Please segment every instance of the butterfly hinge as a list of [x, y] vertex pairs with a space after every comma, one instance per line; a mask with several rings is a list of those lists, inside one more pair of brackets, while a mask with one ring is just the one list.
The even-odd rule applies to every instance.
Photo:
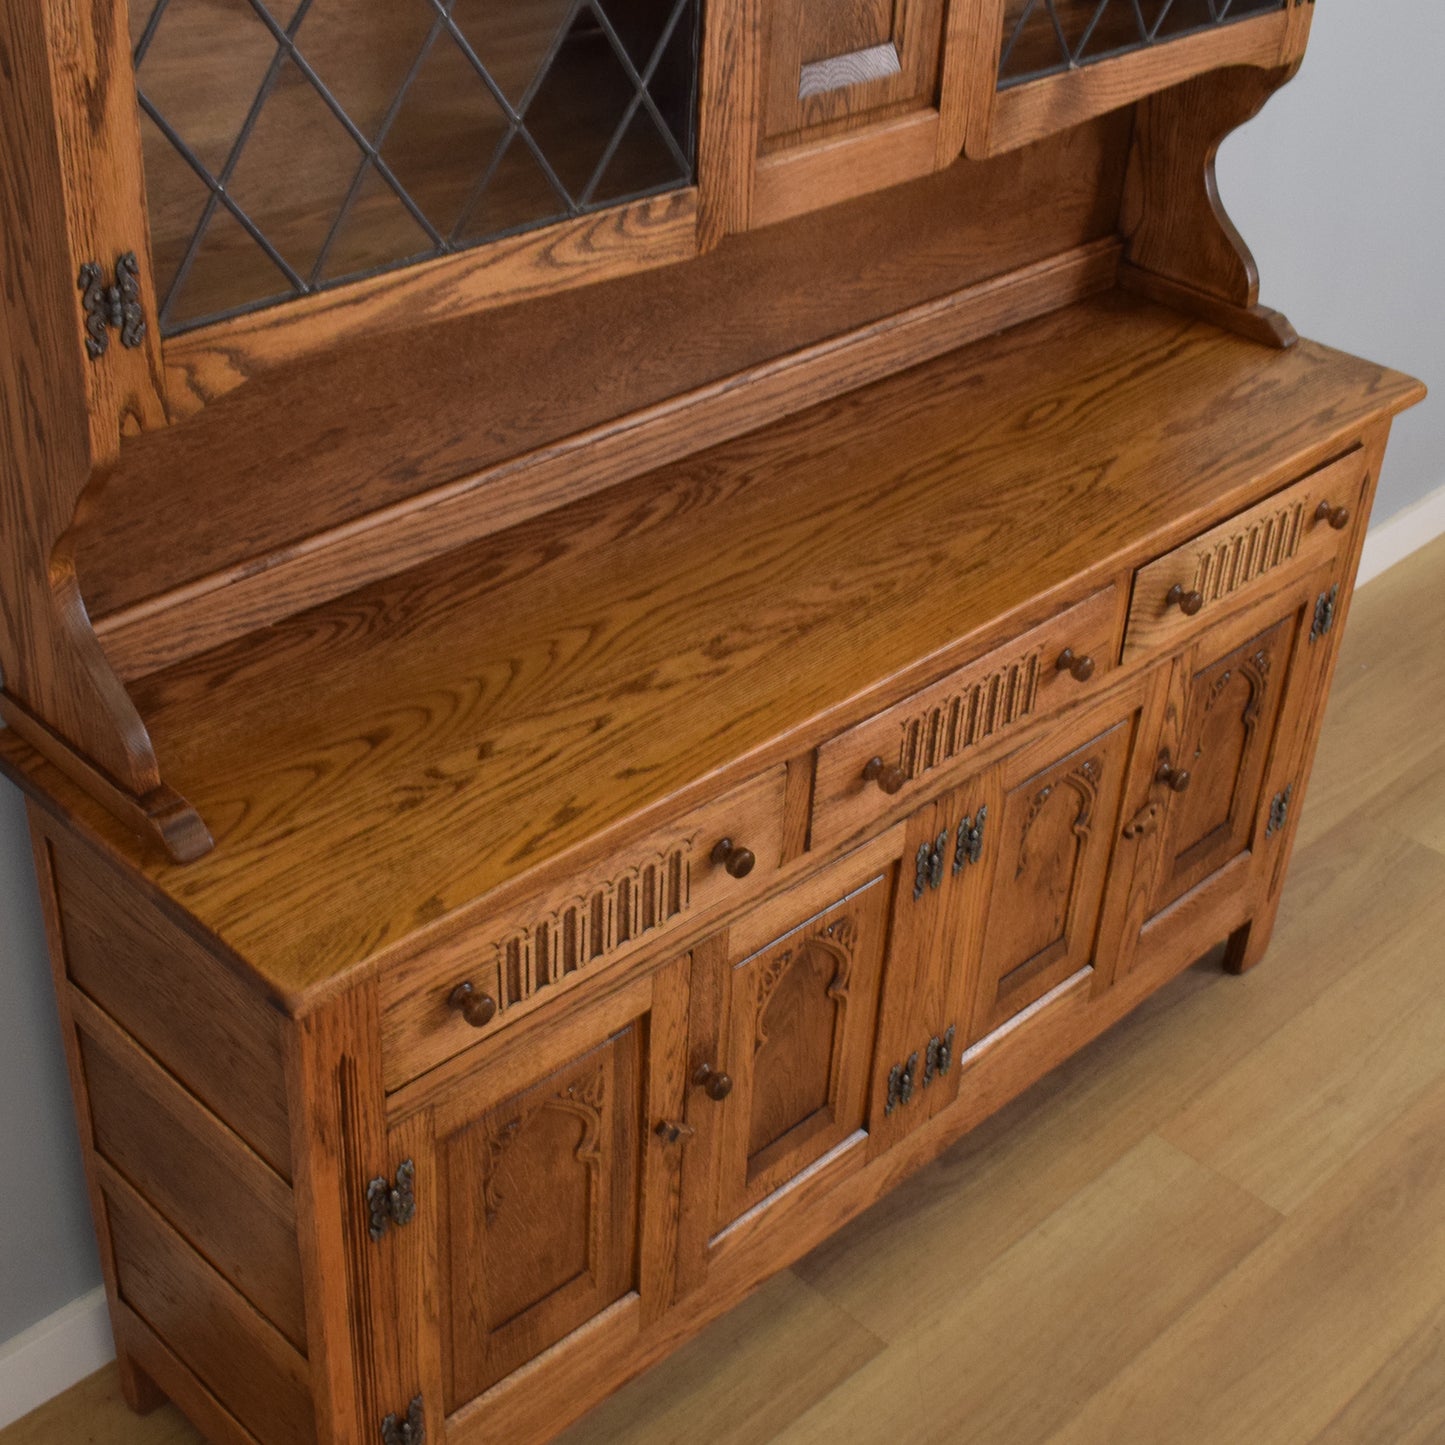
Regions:
[[408, 1158], [399, 1165], [394, 1183], [381, 1176], [371, 1180], [366, 1190], [366, 1201], [369, 1212], [369, 1232], [372, 1241], [381, 1242], [389, 1227], [403, 1227], [412, 1221], [416, 1213], [415, 1190], [415, 1164]]
[[88, 262], [81, 267], [78, 280], [85, 317], [86, 351], [92, 361], [100, 359], [109, 349], [111, 330], [119, 332], [122, 346], [133, 349], [143, 345], [147, 332], [140, 295], [138, 258], [134, 252], [127, 252], [116, 260], [113, 281], [106, 285], [102, 268], [97, 262]]
[[424, 1445], [425, 1437], [424, 1404], [423, 1398], [419, 1393], [410, 1403], [404, 1418], [396, 1414], [388, 1414], [382, 1423], [381, 1434], [383, 1445]]

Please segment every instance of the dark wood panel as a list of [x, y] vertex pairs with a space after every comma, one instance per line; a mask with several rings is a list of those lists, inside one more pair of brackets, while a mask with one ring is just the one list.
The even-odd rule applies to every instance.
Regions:
[[290, 1140], [281, 1038], [282, 1016], [98, 858], [52, 837], [50, 845], [66, 968], [69, 977], [285, 1178], [290, 1177]]
[[90, 1098], [94, 1147], [233, 1285], [305, 1354], [306, 1328], [293, 1198], [287, 1186], [255, 1155], [182, 1089], [83, 996], [72, 1001]]
[[112, 1171], [103, 1173], [121, 1297], [235, 1417], [267, 1445], [313, 1445], [316, 1435], [305, 1360]]

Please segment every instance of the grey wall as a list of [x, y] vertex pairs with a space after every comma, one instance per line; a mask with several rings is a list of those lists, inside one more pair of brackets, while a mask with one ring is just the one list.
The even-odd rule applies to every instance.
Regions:
[[1220, 190], [1227, 208], [1254, 252], [1262, 278], [1261, 299], [1285, 313], [1302, 334], [1410, 372], [1436, 389], [1434, 396], [1396, 421], [1373, 518], [1376, 524], [1445, 483], [1445, 103], [1440, 97], [1439, 58], [1445, 46], [1445, 8], [1435, 0], [1319, 0], [1304, 67], [1252, 123], [1225, 141], [1219, 161]]
[[6, 1226], [0, 1233], [0, 1344], [100, 1283], [47, 957], [22, 801], [15, 788], [0, 782], [0, 1160], [3, 1164]]
[[[1438, 89], [1438, 57], [1445, 52], [1445, 8], [1435, 0], [1401, 0], [1386, 6], [1351, 0], [1320, 3], [1306, 67], [1250, 127], [1228, 141], [1221, 158], [1221, 190], [1261, 266], [1264, 301], [1281, 309], [1308, 335], [1398, 366], [1441, 386], [1441, 394], [1398, 422], [1375, 519], [1379, 521], [1445, 481], [1445, 328], [1442, 323], [1442, 235], [1445, 231], [1445, 108]], [[0, 1343], [99, 1282], [82, 1185], [21, 809], [14, 791], [0, 782], [0, 1160], [4, 1161], [9, 1206], [0, 1240]]]

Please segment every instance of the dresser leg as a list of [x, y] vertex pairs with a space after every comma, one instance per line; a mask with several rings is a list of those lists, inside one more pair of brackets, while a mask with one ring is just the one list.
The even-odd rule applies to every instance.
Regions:
[[1227, 940], [1223, 964], [1224, 971], [1238, 976], [1250, 970], [1261, 961], [1268, 948], [1272, 935], [1275, 918], [1275, 909], [1267, 904], [1264, 912], [1232, 933]]
[[169, 1397], [141, 1367], [122, 1350], [117, 1355], [117, 1368], [122, 1396], [129, 1408], [138, 1415], [149, 1415], [168, 1402]]

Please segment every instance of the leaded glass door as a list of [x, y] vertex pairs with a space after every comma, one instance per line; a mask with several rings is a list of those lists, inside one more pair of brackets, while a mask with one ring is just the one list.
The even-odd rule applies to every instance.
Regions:
[[699, 0], [132, 0], [131, 29], [160, 330], [167, 335], [693, 183]]

